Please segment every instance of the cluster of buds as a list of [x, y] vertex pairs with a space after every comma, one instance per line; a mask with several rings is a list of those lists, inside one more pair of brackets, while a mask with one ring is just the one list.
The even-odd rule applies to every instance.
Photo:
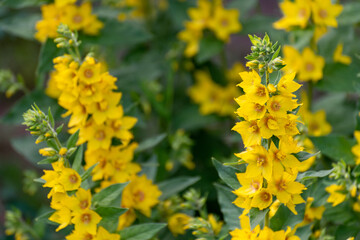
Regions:
[[191, 229], [193, 230], [192, 234], [197, 237], [196, 240], [215, 239], [214, 236], [215, 235], [214, 233], [210, 222], [205, 220], [205, 219], [198, 217], [199, 218], [194, 218], [190, 219], [189, 223], [187, 224], [186, 229]]
[[10, 70], [0, 69], [0, 92], [4, 92], [7, 98], [11, 97], [13, 94], [20, 90], [27, 92], [28, 90], [25, 85], [24, 79], [19, 75], [16, 78], [14, 75]]
[[40, 149], [39, 153], [45, 157], [47, 157], [44, 161], [48, 163], [54, 162], [60, 160], [67, 160], [76, 150], [76, 139], [77, 134], [75, 134], [69, 139], [67, 147], [63, 147], [60, 142], [57, 136], [62, 131], [63, 125], [62, 125], [55, 129], [54, 118], [49, 107], [48, 115], [41, 111], [35, 103], [31, 108], [23, 114], [24, 120], [23, 125], [27, 125], [27, 129], [32, 135], [39, 136], [36, 140], [36, 144], [45, 141], [47, 142], [48, 147]]
[[30, 239], [29, 236], [30, 235], [35, 239], [40, 239], [36, 232], [29, 225], [23, 221], [20, 210], [15, 208], [11, 210], [6, 211], [5, 216], [5, 234], [8, 235], [15, 235], [15, 239], [19, 239], [26, 240]]
[[182, 204], [183, 209], [198, 210], [200, 211], [202, 209], [206, 202], [207, 197], [202, 197], [200, 192], [192, 188], [190, 189], [184, 193], [183, 197], [186, 201]]
[[350, 166], [347, 165], [344, 160], [342, 160], [335, 164], [333, 164], [333, 170], [329, 177], [339, 181], [340, 182], [341, 182], [347, 179], [350, 179], [350, 173], [351, 169]]
[[66, 48], [75, 60], [80, 61], [81, 58], [80, 55], [78, 48], [80, 46], [81, 42], [78, 38], [78, 32], [76, 31], [71, 31], [67, 24], [60, 24], [58, 27], [57, 32], [59, 35], [59, 37], [55, 38], [54, 42], [56, 43], [58, 48]]
[[251, 69], [257, 70], [262, 76], [266, 72], [270, 72], [277, 71], [284, 67], [285, 65], [284, 61], [278, 56], [281, 48], [276, 41], [275, 45], [271, 42], [269, 37], [266, 33], [263, 39], [254, 35], [255, 36], [248, 35], [253, 45], [251, 48], [251, 53], [245, 57], [249, 62], [245, 65]]

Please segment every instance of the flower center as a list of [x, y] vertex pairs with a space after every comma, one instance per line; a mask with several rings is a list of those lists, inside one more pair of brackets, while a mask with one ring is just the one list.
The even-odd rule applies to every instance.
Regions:
[[105, 132], [102, 130], [100, 130], [96, 132], [95, 137], [98, 141], [100, 141], [104, 140], [105, 136]]
[[82, 240], [92, 240], [93, 238], [93, 236], [91, 234], [87, 233], [84, 235]]
[[229, 24], [228, 19], [224, 18], [223, 18], [221, 22], [221, 24], [223, 27], [227, 27]]
[[307, 13], [306, 9], [303, 8], [299, 10], [298, 14], [300, 18], [302, 18], [306, 17], [306, 13]]
[[283, 180], [279, 180], [278, 182], [277, 180], [276, 186], [279, 192], [280, 191], [284, 191], [286, 188], [286, 184]]
[[255, 191], [257, 191], [260, 187], [260, 183], [255, 181], [253, 181], [251, 185], [252, 189]]
[[271, 198], [271, 197], [270, 193], [266, 192], [262, 192], [261, 195], [261, 199], [265, 202], [269, 201]]
[[257, 160], [257, 166], [261, 166], [265, 164], [266, 160], [265, 156], [261, 155], [258, 155]]
[[265, 107], [259, 104], [257, 102], [254, 107], [256, 112], [261, 113], [263, 110], [264, 108]]
[[91, 221], [91, 215], [87, 213], [83, 214], [82, 213], [81, 220], [84, 224], [89, 224]]
[[82, 16], [80, 15], [75, 15], [73, 18], [73, 22], [78, 24], [82, 22], [83, 20]]
[[90, 69], [86, 69], [84, 72], [84, 76], [87, 78], [91, 78], [93, 75], [93, 71]]
[[261, 97], [265, 97], [266, 95], [265, 87], [263, 86], [258, 86], [256, 93], [257, 96]]
[[141, 202], [145, 199], [145, 195], [144, 192], [139, 190], [140, 191], [138, 191], [134, 194], [135, 198]]
[[273, 103], [272, 101], [271, 108], [273, 111], [279, 111], [281, 107], [280, 103], [275, 101]]
[[70, 183], [75, 184], [78, 182], [78, 177], [74, 174], [73, 174], [69, 176], [69, 179]]
[[308, 62], [307, 64], [306, 62], [306, 67], [305, 65], [306, 71], [311, 72], [315, 69], [315, 67], [313, 63]]
[[250, 127], [250, 131], [256, 133], [260, 132], [259, 131], [259, 128], [256, 122], [257, 121], [255, 121], [251, 123]]
[[87, 208], [89, 204], [87, 200], [84, 200], [80, 202], [80, 208], [82, 209], [86, 209]]
[[325, 18], [329, 15], [328, 14], [326, 10], [325, 9], [321, 9], [319, 12], [319, 16], [324, 19]]

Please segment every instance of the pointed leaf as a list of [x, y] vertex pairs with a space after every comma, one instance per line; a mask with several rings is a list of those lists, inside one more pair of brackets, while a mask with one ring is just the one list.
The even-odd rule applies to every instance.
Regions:
[[167, 224], [163, 223], [144, 223], [146, 224], [141, 224], [132, 226], [124, 229], [119, 232], [121, 236], [121, 240], [148, 240], [154, 237], [160, 230], [164, 228]]
[[321, 151], [314, 153], [310, 153], [303, 151], [293, 154], [299, 161], [303, 161], [308, 159], [321, 153], [319, 152]]
[[330, 170], [311, 171], [307, 171], [302, 173], [299, 173], [297, 177], [297, 181], [303, 180], [301, 181], [307, 180], [313, 178], [324, 177], [329, 175], [334, 169], [330, 169]]
[[195, 183], [200, 180], [200, 177], [178, 177], [158, 183], [158, 184], [159, 189], [163, 192], [159, 199], [164, 200], [180, 192]]
[[240, 188], [241, 186], [236, 176], [237, 170], [234, 168], [230, 166], [226, 166], [221, 163], [214, 158], [212, 158], [213, 163], [217, 171], [220, 178], [230, 187], [234, 190]]
[[100, 206], [95, 209], [95, 210], [102, 218], [99, 224], [109, 231], [109, 232], [113, 232], [117, 230], [119, 217], [129, 209], [124, 208], [112, 207], [106, 207]]
[[78, 141], [79, 133], [79, 129], [78, 131], [71, 135], [67, 142], [67, 149], [68, 149], [72, 148], [76, 146], [76, 142]]
[[138, 153], [152, 148], [159, 144], [160, 142], [164, 140], [167, 135], [168, 134], [164, 133], [159, 135], [158, 135], [145, 140], [146, 141], [141, 142], [137, 148], [136, 147], [135, 153]]
[[94, 207], [95, 206], [100, 205], [104, 207], [107, 206], [111, 206], [113, 202], [117, 199], [119, 199], [121, 194], [127, 183], [117, 183], [119, 184], [115, 184], [108, 186], [109, 187], [103, 189], [99, 192], [92, 196], [94, 197], [92, 199]]

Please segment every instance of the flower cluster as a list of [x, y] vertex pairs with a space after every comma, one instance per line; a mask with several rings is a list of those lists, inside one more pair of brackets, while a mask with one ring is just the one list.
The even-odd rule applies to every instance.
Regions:
[[234, 9], [225, 9], [222, 4], [221, 0], [210, 1], [208, 0], [198, 0], [198, 8], [191, 8], [188, 10], [188, 14], [191, 20], [186, 22], [185, 25], [186, 29], [182, 31], [178, 34], [178, 38], [183, 41], [187, 43], [184, 55], [188, 57], [192, 57], [198, 53], [199, 49], [199, 42], [203, 35], [203, 30], [208, 29], [212, 31], [219, 40], [227, 42], [231, 34], [239, 32], [242, 28], [239, 22], [238, 23], [239, 14], [238, 10]]
[[36, 31], [35, 38], [41, 42], [45, 42], [47, 38], [56, 38], [58, 35], [57, 31], [58, 27], [61, 23], [68, 25], [71, 30], [80, 30], [89, 35], [97, 35], [99, 31], [103, 28], [103, 23], [99, 21], [97, 17], [91, 13], [92, 7], [90, 2], [86, 2], [79, 6], [75, 5], [75, 1], [71, 0], [65, 1], [59, 0], [52, 4], [44, 5], [41, 7], [42, 15], [43, 19], [37, 22], [36, 27]]
[[188, 91], [189, 95], [194, 102], [200, 105], [200, 114], [206, 115], [215, 113], [221, 116], [233, 116], [233, 113], [236, 108], [236, 106], [232, 100], [241, 93], [238, 88], [237, 88], [231, 83], [226, 86], [222, 86], [214, 82], [211, 77], [209, 73], [204, 71], [196, 71], [195, 74], [196, 84], [191, 87]]
[[123, 21], [127, 19], [143, 19], [150, 15], [154, 14], [153, 11], [155, 11], [159, 9], [162, 10], [166, 10], [168, 6], [168, 0], [149, 1], [135, 0], [126, 0], [122, 1], [117, 2], [119, 3], [115, 3], [115, 7], [120, 7], [122, 11], [121, 12], [118, 16], [118, 21]]
[[[297, 125], [299, 117], [295, 115], [299, 105], [294, 93], [302, 86], [294, 81], [295, 73], [286, 74], [279, 79], [270, 81], [269, 68], [265, 67], [265, 75], [261, 78], [258, 72], [262, 66], [256, 65], [251, 72], [241, 72], [242, 83], [238, 84], [243, 90], [245, 94], [235, 99], [240, 106], [235, 113], [241, 120], [232, 128], [241, 135], [246, 150], [235, 155], [240, 158], [239, 164], [247, 163], [246, 172], [237, 174], [237, 178], [240, 183], [241, 187], [233, 192], [237, 197], [233, 204], [245, 209], [242, 215], [243, 221], [247, 221], [246, 215], [252, 207], [262, 210], [269, 207], [273, 202], [273, 195], [281, 203], [288, 207], [296, 215], [295, 205], [305, 202], [300, 194], [307, 188], [296, 180], [301, 164], [294, 154], [304, 150], [294, 138], [299, 132]], [[274, 236], [269, 239], [285, 239], [287, 232], [282, 231], [274, 232], [266, 226], [262, 231], [259, 226], [252, 231], [244, 226], [242, 230], [238, 229], [232, 232], [233, 239], [249, 239], [252, 233], [262, 239], [263, 234], [267, 236]], [[277, 52], [272, 57], [264, 55], [265, 66], [269, 66], [268, 62], [277, 57]], [[269, 37], [265, 37], [259, 44], [268, 45]], [[257, 56], [257, 51], [250, 54], [251, 59]], [[263, 45], [256, 47], [262, 49]], [[246, 222], [241, 224], [247, 226]]]
[[[47, 198], [51, 198], [51, 208], [56, 210], [48, 219], [59, 224], [56, 232], [70, 225], [74, 224], [74, 231], [65, 238], [69, 240], [90, 239], [100, 240], [107, 236], [108, 237], [119, 240], [121, 235], [109, 233], [106, 229], [97, 226], [101, 219], [100, 215], [95, 211], [91, 205], [91, 192], [81, 187], [83, 180], [77, 171], [70, 167], [68, 158], [76, 149], [69, 151], [62, 146], [56, 135], [62, 130], [61, 125], [55, 132], [54, 127], [54, 120], [49, 109], [49, 115], [44, 114], [36, 105], [31, 109], [24, 114], [24, 125], [28, 126], [28, 130], [32, 135], [39, 136], [37, 142], [47, 140], [48, 145], [52, 147], [40, 149], [40, 154], [49, 158], [45, 159], [52, 162], [52, 170], [44, 170], [44, 174], [39, 181], [44, 182], [43, 187], [51, 188]], [[73, 145], [69, 143], [69, 148]]]
[[337, 27], [338, 25], [336, 19], [337, 16], [342, 12], [343, 6], [339, 4], [332, 4], [331, 0], [297, 0], [293, 1], [285, 0], [279, 5], [284, 15], [284, 17], [278, 21], [273, 24], [274, 28], [279, 29], [283, 29], [289, 31], [293, 29], [298, 28], [304, 29], [308, 26], [310, 21], [315, 25], [315, 33], [314, 37], [317, 41], [321, 36], [327, 32], [327, 27]]
[[[140, 165], [132, 162], [134, 156], [134, 152], [138, 145], [137, 143], [131, 141], [134, 135], [129, 131], [137, 122], [136, 118], [128, 116], [124, 116], [123, 108], [120, 102], [122, 94], [114, 91], [118, 88], [115, 84], [117, 79], [107, 72], [104, 64], [96, 61], [93, 57], [87, 57], [80, 63], [76, 61], [69, 55], [65, 55], [54, 59], [55, 67], [55, 71], [51, 75], [49, 82], [49, 86], [53, 86], [55, 91], [51, 90], [47, 92], [54, 93], [52, 97], [57, 97], [59, 105], [67, 110], [66, 116], [70, 116], [69, 125], [71, 134], [79, 130], [79, 137], [77, 144], [87, 143], [87, 149], [85, 153], [85, 169], [90, 169], [94, 164], [98, 163], [92, 172], [93, 180], [100, 181], [100, 190], [113, 184], [131, 181], [131, 183], [126, 187], [122, 196], [122, 206], [130, 209], [128, 212], [120, 217], [119, 228], [130, 225], [136, 217], [133, 209], [137, 209], [148, 217], [152, 207], [158, 203], [158, 198], [161, 194], [156, 185], [153, 185], [150, 180], [147, 180], [145, 175], [140, 177], [135, 175], [141, 171]], [[115, 139], [119, 144], [113, 145]]]

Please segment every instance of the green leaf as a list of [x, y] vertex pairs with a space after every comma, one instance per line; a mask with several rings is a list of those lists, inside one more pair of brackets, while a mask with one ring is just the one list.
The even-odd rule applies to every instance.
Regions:
[[50, 164], [55, 162], [58, 161], [58, 157], [56, 156], [52, 156], [50, 157], [49, 157], [38, 162], [36, 163], [39, 165], [46, 164]]
[[49, 211], [35, 218], [35, 221], [47, 221], [50, 216], [56, 211], [54, 210], [50, 210], [52, 211]]
[[266, 215], [269, 210], [269, 208], [262, 210], [257, 209], [259, 208], [252, 208], [249, 213], [250, 223], [251, 229], [253, 229], [258, 225], [260, 225], [262, 229], [263, 227], [264, 220]]
[[112, 207], [108, 207], [100, 206], [95, 209], [95, 210], [102, 218], [99, 224], [109, 231], [110, 232], [115, 232], [117, 228], [118, 224], [119, 217], [129, 209], [124, 208]]
[[303, 221], [304, 218], [305, 204], [302, 204], [296, 205], [296, 210], [298, 213], [297, 215], [293, 214], [285, 205], [281, 204], [275, 215], [270, 219], [270, 227], [275, 231], [282, 230], [280, 229], [286, 230], [287, 226], [290, 226], [292, 229], [297, 224]]
[[61, 150], [59, 148], [59, 147], [54, 139], [50, 139], [46, 141], [48, 146], [51, 147], [57, 151]]
[[57, 101], [46, 96], [43, 89], [39, 90], [35, 90], [28, 94], [23, 97], [15, 103], [5, 115], [1, 118], [1, 122], [7, 124], [13, 124], [20, 125], [23, 121], [22, 113], [26, 112], [36, 100], [36, 105], [41, 109], [45, 109], [50, 106], [53, 112], [55, 120], [61, 118], [61, 114], [63, 110], [61, 108], [57, 103]]
[[159, 144], [162, 141], [166, 138], [167, 134], [165, 133], [158, 135], [147, 139], [140, 143], [139, 144], [135, 151], [135, 153], [138, 153], [152, 148]]
[[313, 143], [317, 149], [321, 151], [321, 153], [337, 161], [339, 161], [343, 159], [347, 164], [354, 164], [354, 157], [351, 151], [352, 146], [354, 145], [354, 141], [352, 141], [348, 139], [343, 136], [337, 136], [333, 135], [335, 136], [312, 137], [310, 138]]
[[343, 4], [343, 10], [339, 16], [337, 18], [338, 24], [341, 25], [352, 25], [360, 22], [360, 14], [359, 16], [360, 8], [360, 2], [349, 2], [351, 3]]
[[40, 5], [48, 3], [48, 1], [44, 0], [25, 0], [27, 1], [21, 0], [2, 0], [4, 1], [0, 2], [0, 6], [4, 6], [14, 8], [21, 8], [35, 6], [40, 6]]
[[155, 181], [155, 180], [159, 165], [157, 155], [155, 154], [153, 154], [148, 161], [142, 164], [141, 163], [142, 170], [140, 174], [141, 175], [145, 174], [147, 178], [153, 181]]
[[281, 47], [280, 45], [274, 54], [273, 53], [272, 60], [273, 60], [279, 55], [281, 48]]
[[0, 29], [12, 35], [29, 40], [33, 40], [34, 39], [35, 29], [35, 23], [41, 19], [41, 15], [37, 13], [26, 12], [22, 11], [24, 12], [18, 12], [2, 18], [0, 20]]
[[82, 165], [83, 154], [83, 150], [84, 148], [82, 144], [77, 150], [74, 159], [72, 166], [73, 169], [79, 173], [81, 168], [82, 168], [82, 167], [81, 163]]
[[117, 183], [119, 184], [114, 184], [107, 187], [103, 189], [99, 192], [94, 195], [93, 196], [92, 201], [94, 206], [96, 206], [100, 205], [105, 207], [106, 206], [111, 206], [115, 200], [119, 199], [121, 194], [127, 183]]
[[121, 236], [121, 240], [148, 240], [154, 237], [160, 230], [164, 228], [167, 224], [163, 223], [144, 223], [146, 224], [142, 224], [131, 226], [120, 231], [119, 233]]
[[233, 194], [231, 189], [225, 186], [215, 183], [214, 185], [217, 191], [219, 206], [220, 204], [220, 209], [224, 217], [226, 224], [230, 230], [234, 230], [236, 228], [240, 228], [240, 222], [239, 217], [242, 213], [243, 210], [232, 203], [236, 198], [236, 195]]
[[297, 229], [295, 235], [299, 237], [301, 239], [307, 239], [305, 240], [309, 239], [312, 233], [311, 227], [314, 225], [310, 224], [306, 225], [308, 226], [301, 227]]
[[234, 8], [239, 10], [240, 12], [240, 16], [242, 19], [244, 15], [245, 17], [253, 13], [250, 11], [255, 8], [257, 6], [258, 2], [258, 0], [245, 1], [243, 0], [234, 0], [228, 3], [227, 8]]
[[81, 177], [82, 182], [83, 182], [89, 178], [90, 177], [93, 170], [99, 163], [96, 163], [93, 165], [82, 174]]
[[329, 175], [334, 169], [330, 169], [330, 170], [311, 171], [307, 171], [302, 173], [299, 173], [297, 177], [297, 181], [306, 180], [313, 178], [324, 177]]
[[37, 178], [32, 181], [39, 183], [44, 184], [47, 182], [43, 179], [41, 178]]
[[72, 148], [76, 146], [76, 142], [78, 141], [79, 135], [79, 129], [78, 131], [71, 135], [68, 140], [67, 143], [67, 149], [68, 149]]
[[85, 35], [80, 38], [84, 44], [85, 43], [98, 44], [104, 46], [115, 45], [118, 47], [127, 48], [134, 45], [145, 42], [149, 41], [152, 37], [152, 36], [146, 29], [143, 24], [140, 24], [137, 22], [130, 21], [120, 22], [116, 19], [104, 19], [105, 26], [97, 36], [91, 36]]
[[314, 153], [310, 153], [303, 151], [293, 154], [299, 161], [304, 161], [310, 158], [319, 154], [321, 153], [319, 152]]
[[200, 177], [188, 177], [182, 176], [184, 177], [178, 177], [171, 179], [158, 183], [158, 185], [159, 189], [163, 192], [159, 199], [161, 200], [165, 200], [171, 196], [172, 196], [178, 193], [187, 188], [195, 183], [200, 180]]
[[241, 186], [236, 176], [237, 170], [234, 168], [230, 166], [226, 166], [221, 163], [214, 158], [212, 158], [212, 161], [218, 173], [220, 178], [230, 187], [234, 190], [240, 188]]
[[212, 36], [209, 36], [202, 38], [200, 42], [200, 46], [199, 51], [196, 57], [196, 61], [200, 64], [203, 63], [208, 60], [217, 55], [223, 50], [224, 46], [224, 42], [220, 40], [219, 40], [214, 36], [210, 35]]

